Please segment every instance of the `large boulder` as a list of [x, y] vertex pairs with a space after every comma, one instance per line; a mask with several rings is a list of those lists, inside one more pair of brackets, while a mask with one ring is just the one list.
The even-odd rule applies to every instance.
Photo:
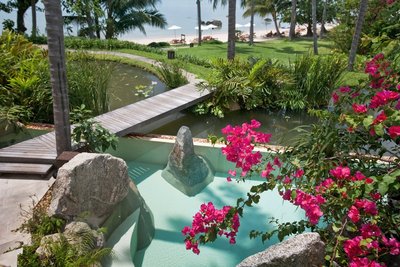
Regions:
[[52, 194], [52, 199], [49, 210], [49, 214], [61, 217], [69, 221], [73, 221], [76, 217], [81, 217], [94, 228], [99, 227], [112, 212], [115, 205], [123, 200], [128, 194], [130, 180], [126, 163], [121, 159], [112, 156], [107, 154], [81, 153], [64, 165], [58, 171], [57, 178], [54, 184]]
[[213, 179], [214, 175], [209, 165], [204, 158], [195, 154], [192, 135], [190, 129], [183, 125], [179, 130], [177, 136], [173, 149], [169, 155], [167, 167], [162, 171], [162, 176], [166, 181], [185, 194], [189, 196], [194, 196], [205, 188]]
[[325, 248], [325, 244], [322, 242], [318, 233], [306, 233], [295, 236], [295, 237], [270, 247], [264, 251], [251, 256], [242, 261], [237, 267], [288, 267], [286, 266], [295, 267], [318, 267], [324, 265]]

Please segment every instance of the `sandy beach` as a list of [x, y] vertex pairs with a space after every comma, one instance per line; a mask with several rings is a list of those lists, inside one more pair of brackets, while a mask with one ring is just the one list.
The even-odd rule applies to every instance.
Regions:
[[[141, 35], [136, 38], [119, 38], [122, 40], [132, 41], [133, 42], [146, 45], [152, 42], [165, 42], [172, 43], [170, 42], [175, 39], [180, 41], [181, 37], [181, 33], [177, 31], [175, 35], [172, 31], [170, 36], [162, 35], [164, 36], [149, 36]], [[214, 30], [212, 31], [207, 31], [203, 32], [202, 37], [209, 36], [213, 38], [221, 41], [226, 42], [228, 38], [228, 32], [221, 30]], [[270, 31], [265, 30], [255, 29], [255, 33], [256, 35], [254, 39], [255, 42], [259, 42], [271, 40], [275, 38], [267, 37], [266, 36]], [[184, 38], [185, 38], [187, 44], [194, 42], [197, 37], [197, 32], [192, 34], [185, 34]], [[301, 25], [296, 26], [296, 31], [302, 36], [306, 34], [306, 26]], [[280, 31], [284, 36], [288, 36], [289, 28], [281, 28]], [[334, 24], [326, 24], [325, 27], [328, 31], [337, 25]], [[243, 34], [248, 34], [250, 29], [246, 28], [242, 30]], [[318, 34], [320, 29], [320, 25], [318, 25], [317, 28]], [[270, 32], [274, 33], [277, 32], [273, 30]]]

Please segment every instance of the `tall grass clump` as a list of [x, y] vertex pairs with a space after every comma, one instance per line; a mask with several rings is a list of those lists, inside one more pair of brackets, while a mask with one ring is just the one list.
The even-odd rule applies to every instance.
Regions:
[[162, 81], [171, 89], [187, 84], [188, 82], [187, 78], [185, 76], [177, 63], [172, 63], [160, 62], [159, 66], [156, 67], [157, 71], [159, 74]]
[[298, 56], [291, 65], [291, 74], [293, 78], [293, 85], [289, 89], [282, 92], [282, 97], [288, 101], [286, 103], [282, 102], [280, 104], [281, 108], [302, 109], [306, 108], [326, 106], [330, 98], [331, 94], [336, 88], [345, 70], [346, 62], [343, 56], [337, 55], [333, 55], [315, 56], [308, 54], [306, 55]]
[[71, 108], [78, 107], [83, 104], [88, 109], [92, 111], [94, 116], [104, 113], [109, 111], [109, 107], [110, 95], [108, 91], [108, 83], [111, 77], [115, 64], [111, 62], [97, 59], [94, 55], [82, 52], [69, 54], [67, 67], [68, 75], [68, 82]]

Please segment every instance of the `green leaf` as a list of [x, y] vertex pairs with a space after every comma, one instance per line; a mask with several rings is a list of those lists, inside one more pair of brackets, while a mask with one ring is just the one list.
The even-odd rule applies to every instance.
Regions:
[[369, 127], [372, 125], [373, 121], [373, 117], [370, 115], [363, 120], [363, 124], [367, 131], [368, 129], [369, 131]]
[[384, 134], [384, 129], [382, 124], [377, 124], [379, 125], [374, 125], [374, 129], [376, 134], [379, 136], [383, 136]]

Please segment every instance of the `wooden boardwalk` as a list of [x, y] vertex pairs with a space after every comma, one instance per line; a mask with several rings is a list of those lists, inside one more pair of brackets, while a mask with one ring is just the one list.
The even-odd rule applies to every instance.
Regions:
[[[139, 130], [145, 126], [196, 104], [208, 98], [212, 94], [207, 90], [200, 92], [193, 82], [183, 86], [126, 106], [95, 117], [95, 120], [111, 132], [118, 136], [122, 136]], [[0, 150], [0, 175], [5, 174], [31, 174], [44, 176], [48, 174], [56, 158], [55, 137], [54, 131], [29, 140], [1, 149]]]

